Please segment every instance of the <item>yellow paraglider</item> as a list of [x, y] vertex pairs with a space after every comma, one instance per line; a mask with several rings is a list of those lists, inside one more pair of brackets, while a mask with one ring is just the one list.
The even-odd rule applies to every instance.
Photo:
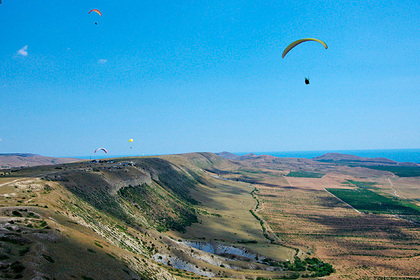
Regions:
[[129, 139], [129, 142], [133, 142], [133, 139]]
[[322, 41], [318, 39], [312, 38], [306, 38], [304, 39], [300, 39], [296, 41], [295, 41], [286, 47], [287, 48], [283, 51], [282, 58], [284, 58], [288, 52], [296, 46], [304, 42], [309, 41], [313, 41], [321, 43], [325, 48], [326, 50], [328, 47], [325, 42]]

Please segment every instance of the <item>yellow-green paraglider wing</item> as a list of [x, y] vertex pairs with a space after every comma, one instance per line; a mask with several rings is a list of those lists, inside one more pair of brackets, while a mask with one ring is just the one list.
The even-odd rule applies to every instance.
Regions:
[[315, 41], [320, 43], [327, 49], [328, 47], [325, 42], [322, 41], [318, 39], [312, 38], [306, 38], [304, 39], [300, 39], [296, 41], [295, 41], [286, 47], [287, 48], [283, 51], [282, 58], [284, 58], [288, 52], [296, 46], [304, 42], [309, 41]]
[[129, 142], [133, 142], [133, 139], [129, 139]]

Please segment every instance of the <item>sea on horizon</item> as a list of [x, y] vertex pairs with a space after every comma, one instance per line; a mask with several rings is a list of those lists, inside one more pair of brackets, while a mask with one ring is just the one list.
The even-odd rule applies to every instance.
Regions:
[[[269, 155], [277, 157], [285, 157], [304, 158], [311, 159], [315, 157], [323, 155], [327, 153], [337, 153], [353, 155], [361, 157], [378, 158], [387, 158], [399, 162], [409, 162], [420, 163], [420, 149], [373, 149], [371, 150], [331, 150], [309, 151], [295, 151], [273, 152], [253, 152], [254, 154], [259, 155]], [[233, 153], [239, 155], [244, 155], [250, 152], [242, 152], [240, 153]]]
[[[331, 150], [309, 151], [294, 151], [272, 152], [233, 152], [234, 154], [239, 155], [243, 155], [251, 153], [258, 155], [270, 155], [278, 157], [285, 157], [304, 158], [311, 159], [315, 157], [323, 155], [327, 153], [335, 153], [348, 154], [362, 157], [377, 158], [387, 158], [399, 162], [411, 162], [420, 163], [420, 149], [374, 149], [370, 150]], [[122, 157], [149, 156], [154, 156], [152, 155], [144, 155], [146, 154], [138, 155], [110, 155], [104, 154], [106, 155], [78, 156], [74, 158], [84, 159], [100, 159]]]

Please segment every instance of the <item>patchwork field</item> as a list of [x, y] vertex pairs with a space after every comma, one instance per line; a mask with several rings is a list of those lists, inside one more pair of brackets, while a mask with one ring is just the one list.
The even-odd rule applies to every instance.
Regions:
[[414, 218], [420, 215], [420, 207], [395, 197], [392, 198], [381, 195], [367, 189], [336, 189], [328, 188], [327, 190], [334, 195], [358, 210], [367, 213], [373, 213], [378, 214], [378, 213], [394, 215], [398, 215], [411, 216]]
[[386, 276], [411, 276], [420, 275], [420, 227], [407, 220], [400, 219], [392, 215], [374, 214], [366, 214], [360, 213], [324, 190], [325, 187], [341, 188], [335, 192], [354, 192], [354, 190], [344, 190], [349, 186], [341, 184], [337, 177], [326, 177], [325, 179], [305, 178], [287, 178], [287, 180], [277, 180], [277, 186], [257, 185], [258, 191], [257, 195], [263, 201], [260, 213], [269, 224], [273, 230], [284, 243], [300, 248], [308, 253], [316, 255], [330, 263], [336, 268], [337, 272], [331, 279], [357, 279], [363, 277]]

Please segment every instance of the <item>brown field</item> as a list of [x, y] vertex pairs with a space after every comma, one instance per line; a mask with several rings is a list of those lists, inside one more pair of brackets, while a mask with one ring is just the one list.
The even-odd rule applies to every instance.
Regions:
[[[258, 196], [263, 203], [260, 213], [279, 237], [286, 244], [297, 247], [330, 263], [336, 268], [337, 273], [331, 276], [331, 279], [356, 279], [362, 277], [385, 276], [420, 276], [420, 227], [410, 222], [388, 215], [371, 215], [359, 213], [342, 202], [323, 189], [330, 187], [348, 187], [341, 184], [348, 176], [327, 175], [322, 178], [296, 178], [290, 177], [277, 179], [277, 186], [258, 185]], [[416, 194], [414, 181], [405, 179], [409, 187], [404, 188], [406, 195], [411, 191]], [[276, 184], [275, 180], [271, 180], [270, 184]], [[387, 181], [387, 178], [381, 178], [381, 181]], [[419, 188], [417, 183], [417, 194]]]
[[[283, 159], [259, 158], [258, 160], [240, 162], [243, 167], [222, 175], [223, 177], [238, 180], [244, 179], [258, 189], [257, 196], [261, 203], [257, 212], [263, 218], [278, 237], [283, 245], [300, 249], [300, 257], [315, 256], [333, 265], [337, 272], [328, 279], [373, 279], [377, 277], [400, 277], [417, 278], [420, 274], [420, 227], [412, 222], [390, 215], [368, 214], [361, 213], [341, 201], [324, 189], [327, 188], [357, 188], [346, 181], [349, 180], [376, 183], [374, 187], [377, 192], [390, 196], [404, 197], [419, 205], [420, 187], [420, 178], [399, 178], [391, 173], [366, 168], [315, 162], [303, 159]], [[317, 172], [327, 174], [321, 178], [309, 178], [285, 177], [291, 170]]]

